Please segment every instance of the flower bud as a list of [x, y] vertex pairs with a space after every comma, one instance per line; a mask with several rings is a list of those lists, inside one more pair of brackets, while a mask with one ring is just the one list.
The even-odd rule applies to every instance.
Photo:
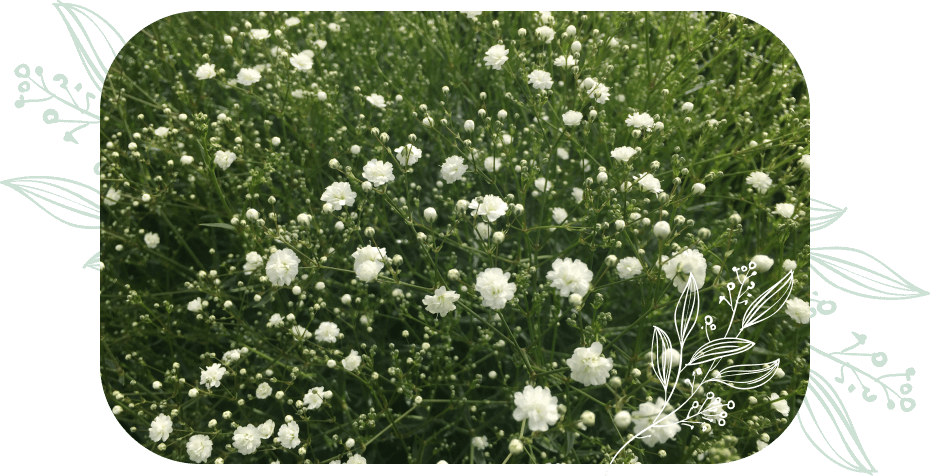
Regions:
[[691, 190], [693, 194], [698, 195], [702, 194], [706, 190], [706, 186], [701, 183], [697, 183], [693, 185]]
[[505, 235], [502, 231], [498, 231], [494, 233], [493, 232], [492, 239], [493, 243], [496, 244], [502, 244], [505, 239]]
[[423, 119], [422, 122], [425, 127], [433, 127], [434, 123], [434, 120], [428, 116]]
[[569, 297], [569, 304], [574, 307], [578, 307], [582, 304], [583, 298], [580, 294], [575, 293], [571, 293]]
[[628, 411], [624, 410], [617, 413], [614, 417], [614, 422], [617, 427], [622, 430], [626, 429], [630, 425], [631, 421], [631, 416]]
[[466, 120], [463, 125], [464, 130], [468, 132], [470, 132], [474, 130], [474, 122], [471, 120]]
[[520, 28], [518, 31], [518, 35], [521, 37], [522, 37], [526, 36], [527, 32], [528, 31], [524, 28]]
[[507, 118], [508, 112], [503, 109], [497, 113], [497, 116], [499, 120], [504, 120]]
[[658, 221], [653, 227], [653, 232], [655, 236], [659, 239], [665, 239], [671, 233], [671, 229], [669, 223], [665, 221]]
[[578, 41], [576, 39], [571, 45], [571, 51], [575, 53], [579, 52], [582, 48], [582, 44]]
[[429, 223], [433, 223], [437, 218], [437, 214], [436, 210], [432, 207], [427, 207], [423, 212], [423, 216], [425, 220]]
[[599, 183], [603, 183], [607, 181], [608, 179], [608, 175], [604, 172], [599, 172], [596, 178]]
[[452, 281], [458, 281], [460, 278], [460, 273], [457, 269], [453, 268], [448, 271], [447, 274], [448, 279]]
[[694, 106], [692, 102], [686, 102], [681, 105], [681, 109], [682, 111], [687, 113], [692, 111]]
[[581, 415], [580, 419], [583, 424], [589, 427], [594, 426], [596, 417], [594, 413], [586, 409]]
[[523, 444], [517, 439], [512, 439], [509, 444], [508, 447], [509, 452], [513, 455], [521, 454], [524, 450]]
[[624, 220], [617, 220], [614, 222], [616, 230], [621, 231], [619, 230], [623, 230], [626, 226], [626, 224]]

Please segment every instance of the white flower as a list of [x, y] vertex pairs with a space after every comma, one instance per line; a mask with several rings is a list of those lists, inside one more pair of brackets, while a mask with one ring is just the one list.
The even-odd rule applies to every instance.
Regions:
[[270, 37], [269, 31], [266, 29], [252, 29], [250, 32], [250, 36], [255, 40], [264, 40]]
[[535, 33], [539, 37], [546, 42], [544, 43], [550, 43], [554, 39], [555, 35], [555, 30], [548, 26], [543, 26], [536, 28]]
[[557, 257], [552, 264], [552, 270], [547, 273], [546, 278], [550, 283], [550, 287], [558, 289], [562, 297], [567, 297], [572, 293], [576, 293], [584, 296], [589, 290], [590, 284], [593, 277], [593, 273], [585, 263], [579, 259], [573, 260], [570, 258], [562, 259]]
[[289, 249], [275, 251], [269, 258], [266, 267], [266, 273], [268, 278], [271, 283], [278, 286], [289, 285], [298, 272], [300, 260], [293, 250]]
[[552, 219], [557, 225], [561, 225], [567, 219], [568, 215], [567, 211], [563, 208], [559, 207], [555, 207], [552, 212]]
[[794, 271], [797, 267], [797, 262], [793, 260], [787, 259], [783, 261], [782, 268], [786, 272], [790, 271]]
[[361, 364], [362, 360], [357, 351], [353, 349], [348, 356], [341, 361], [342, 365], [345, 369], [349, 371], [353, 371], [357, 369]]
[[497, 172], [501, 168], [502, 164], [502, 158], [498, 158], [491, 156], [484, 158], [484, 167], [486, 171], [491, 172]]
[[583, 201], [584, 197], [584, 190], [580, 188], [576, 187], [573, 187], [572, 190], [571, 194], [574, 199], [576, 203], [580, 203]]
[[465, 131], [470, 132], [474, 130], [474, 121], [470, 120], [466, 120], [463, 124], [463, 127]]
[[653, 192], [657, 194], [662, 193], [662, 186], [660, 180], [656, 178], [651, 174], [645, 173], [637, 177], [636, 181], [640, 186], [642, 191]]
[[366, 464], [366, 459], [362, 456], [358, 454], [354, 454], [348, 458], [346, 464]]
[[284, 324], [284, 320], [280, 314], [276, 313], [269, 317], [269, 322], [267, 323], [267, 327], [279, 327]]
[[200, 80], [204, 80], [212, 78], [216, 76], [215, 65], [207, 63], [199, 66], [195, 74], [196, 78]]
[[773, 259], [765, 255], [754, 255], [750, 260], [756, 264], [756, 269], [761, 273], [765, 273], [771, 269], [774, 263]]
[[354, 269], [359, 279], [365, 282], [372, 282], [377, 278], [378, 274], [385, 266], [384, 262], [387, 258], [387, 253], [385, 248], [378, 248], [368, 245], [358, 249], [351, 255], [354, 260]]
[[296, 54], [292, 54], [290, 61], [291, 65], [297, 69], [301, 71], [307, 71], [313, 68], [313, 61], [312, 56], [302, 53]]
[[285, 449], [292, 449], [300, 445], [301, 441], [298, 436], [299, 434], [299, 426], [296, 422], [292, 421], [281, 425], [278, 432], [278, 441]]
[[310, 337], [310, 332], [304, 327], [300, 325], [293, 325], [290, 330], [291, 334], [296, 341], [301, 341], [305, 339]]
[[273, 420], [269, 419], [264, 423], [256, 427], [260, 438], [263, 439], [268, 439], [273, 435], [274, 431], [275, 425]]
[[394, 150], [396, 153], [396, 157], [400, 164], [404, 166], [415, 165], [422, 156], [422, 150], [411, 144], [407, 144]]
[[551, 189], [553, 184], [552, 181], [548, 181], [545, 177], [538, 177], [534, 182], [535, 188], [541, 192], [546, 192]]
[[506, 203], [500, 198], [494, 195], [485, 195], [482, 202], [480, 203], [474, 198], [469, 205], [469, 209], [474, 210], [471, 216], [482, 216], [487, 217], [488, 221], [493, 222], [506, 214], [508, 208]]
[[373, 186], [381, 186], [395, 180], [395, 176], [393, 174], [393, 164], [376, 159], [372, 159], [363, 166], [363, 178], [372, 182]]
[[486, 436], [476, 436], [471, 439], [472, 444], [476, 449], [481, 450], [488, 448], [489, 444]]
[[574, 111], [570, 110], [562, 115], [562, 118], [565, 125], [571, 127], [579, 125], [584, 116], [581, 112]]
[[773, 182], [767, 173], [760, 171], [754, 171], [746, 178], [746, 183], [756, 189], [760, 194], [765, 194]]
[[205, 369], [202, 369], [200, 384], [205, 385], [209, 388], [214, 387], [219, 387], [222, 377], [226, 374], [227, 370], [218, 363], [215, 363]]
[[634, 425], [633, 433], [639, 434], [656, 421], [655, 425], [641, 435], [643, 443], [652, 448], [658, 443], [662, 444], [675, 436], [681, 429], [678, 418], [672, 413], [665, 413], [667, 404], [662, 398], [658, 398], [656, 403], [648, 402], [639, 404], [639, 409], [631, 414]]
[[253, 251], [248, 253], [245, 258], [246, 258], [246, 264], [242, 266], [246, 275], [250, 275], [257, 269], [261, 267], [263, 263], [263, 259], [258, 253]]
[[428, 295], [424, 297], [422, 302], [426, 306], [426, 310], [431, 313], [438, 314], [444, 318], [450, 312], [456, 310], [455, 302], [459, 300], [460, 295], [452, 290], [447, 290], [445, 286], [441, 286], [440, 288], [436, 289], [433, 296]]
[[557, 57], [554, 61], [554, 66], [565, 68], [574, 66], [576, 63], [576, 59], [571, 54], [567, 56], [561, 56]]
[[517, 408], [513, 412], [513, 416], [516, 421], [528, 420], [528, 428], [532, 431], [546, 431], [550, 425], [555, 425], [559, 417], [558, 408], [557, 410], [558, 401], [556, 397], [551, 395], [551, 389], [539, 386], [533, 387], [526, 385], [522, 392], [516, 392], [514, 395], [514, 402]]
[[482, 11], [460, 11], [460, 13], [466, 14], [467, 18], [469, 19], [473, 19], [482, 13]]
[[320, 342], [335, 343], [339, 334], [339, 330], [338, 325], [332, 322], [327, 321], [320, 324], [315, 332], [315, 341]]
[[707, 262], [699, 250], [688, 249], [670, 259], [661, 267], [668, 279], [672, 280], [680, 293], [685, 291], [688, 281], [688, 277], [690, 273], [694, 276], [698, 289], [701, 289], [705, 280], [707, 268]]
[[477, 234], [483, 241], [488, 239], [492, 234], [492, 228], [488, 224], [483, 222], [478, 222], [475, 227]]
[[636, 257], [626, 257], [619, 260], [616, 268], [620, 279], [628, 279], [641, 274], [643, 268], [641, 263]]
[[157, 233], [149, 232], [144, 235], [144, 241], [147, 247], [153, 249], [157, 247], [160, 242], [160, 238]]
[[196, 463], [204, 463], [210, 456], [212, 452], [212, 442], [208, 436], [204, 435], [192, 435], [186, 444], [187, 454], [191, 460]]
[[257, 399], [264, 399], [270, 396], [272, 392], [272, 388], [267, 382], [263, 382], [257, 387], [256, 394]]
[[446, 160], [441, 167], [441, 178], [448, 183], [452, 183], [461, 180], [468, 168], [468, 167], [464, 162], [464, 158], [454, 155], [446, 159]]
[[810, 155], [805, 154], [807, 155], [802, 155], [802, 156], [798, 162], [801, 168], [806, 170], [810, 170]]
[[794, 215], [795, 209], [795, 205], [788, 203], [781, 203], [776, 205], [775, 206], [775, 213], [785, 218], [790, 218]]
[[653, 232], [655, 236], [659, 239], [664, 239], [668, 237], [671, 232], [671, 228], [668, 222], [664, 221], [660, 221], [655, 223], [653, 227]]
[[261, 444], [261, 440], [258, 429], [254, 425], [250, 424], [246, 426], [240, 426], [235, 430], [232, 438], [233, 440], [233, 446], [238, 450], [240, 454], [245, 455], [253, 454]]
[[242, 68], [239, 72], [236, 81], [245, 86], [249, 86], [261, 80], [261, 73], [255, 69], [251, 68]]
[[222, 150], [215, 153], [214, 163], [219, 167], [224, 170], [228, 169], [232, 163], [236, 160], [237, 156], [234, 152], [230, 151], [222, 151]]
[[320, 50], [323, 50], [327, 45], [327, 41], [323, 40], [315, 40], [314, 43]]
[[167, 441], [170, 434], [173, 431], [171, 418], [163, 414], [159, 414], [151, 423], [149, 430], [149, 438], [156, 442], [161, 441]]
[[199, 297], [187, 303], [187, 310], [194, 312], [201, 312], [203, 309], [206, 302]]
[[786, 417], [790, 414], [790, 408], [788, 403], [786, 400], [774, 401], [781, 398], [778, 394], [772, 393], [770, 397], [771, 405], [772, 409]]
[[299, 18], [295, 17], [288, 17], [284, 22], [285, 26], [292, 27], [297, 25], [300, 24], [301, 20]]
[[436, 209], [432, 207], [427, 207], [429, 208], [424, 209], [423, 214], [424, 220], [429, 223], [433, 223], [437, 218], [437, 213]]
[[481, 272], [477, 277], [475, 289], [479, 291], [483, 299], [482, 305], [495, 310], [499, 310], [504, 308], [507, 301], [513, 298], [517, 288], [515, 283], [508, 282], [510, 275], [499, 268], [488, 268]]
[[605, 84], [596, 82], [587, 92], [590, 98], [595, 99], [597, 104], [605, 104], [610, 98], [610, 88]]
[[353, 192], [348, 182], [335, 182], [326, 188], [320, 199], [330, 205], [331, 205], [334, 211], [341, 210], [343, 206], [353, 206], [357, 194]]
[[303, 402], [306, 409], [313, 410], [321, 407], [323, 402], [325, 398], [325, 392], [324, 387], [314, 387], [307, 392], [303, 398]]
[[647, 113], [636, 113], [636, 112], [629, 115], [625, 121], [625, 124], [636, 129], [645, 129], [651, 132], [654, 125], [654, 119]]
[[111, 206], [115, 205], [119, 201], [121, 197], [121, 193], [117, 189], [110, 187], [103, 201], [106, 205]]
[[378, 94], [373, 93], [369, 96], [365, 97], [368, 102], [375, 107], [380, 108], [385, 108], [386, 105], [384, 97]]
[[551, 89], [554, 83], [549, 72], [538, 70], [533, 70], [528, 76], [528, 83], [532, 85], [534, 89], [543, 90]]
[[631, 147], [623, 146], [613, 149], [611, 153], [611, 157], [620, 162], [626, 162], [635, 155], [637, 154], [637, 150]]
[[610, 376], [610, 371], [613, 367], [613, 359], [602, 357], [603, 345], [599, 342], [595, 342], [589, 347], [584, 347], [576, 348], [572, 356], [566, 361], [571, 371], [570, 377], [574, 380], [581, 383], [586, 386], [604, 384]]
[[496, 44], [488, 49], [484, 58], [485, 66], [490, 66], [495, 70], [501, 70], [503, 65], [508, 59], [507, 53], [510, 51], [503, 46], [505, 45]]
[[802, 299], [794, 297], [786, 301], [785, 306], [786, 315], [789, 315], [792, 320], [799, 324], [808, 324], [810, 321], [810, 304]]
[[156, 136], [163, 138], [167, 136], [169, 132], [169, 128], [163, 126], [155, 129], [153, 132]]
[[679, 366], [681, 361], [681, 357], [680, 353], [676, 350], [672, 348], [666, 348], [659, 357], [659, 361], [667, 368], [675, 368]]
[[568, 160], [570, 156], [567, 150], [561, 147], [557, 147], [556, 152], [557, 156], [561, 159], [564, 160]]
[[221, 357], [221, 361], [225, 364], [228, 365], [233, 362], [237, 361], [241, 358], [241, 354], [238, 349], [234, 349], [223, 353], [225, 354]]
[[632, 419], [630, 414], [627, 410], [623, 410], [617, 413], [616, 413], [613, 419], [615, 424], [619, 429], [623, 430], [627, 428], [630, 424]]
[[681, 109], [682, 111], [687, 113], [692, 111], [694, 106], [692, 102], [686, 102], [681, 105]]

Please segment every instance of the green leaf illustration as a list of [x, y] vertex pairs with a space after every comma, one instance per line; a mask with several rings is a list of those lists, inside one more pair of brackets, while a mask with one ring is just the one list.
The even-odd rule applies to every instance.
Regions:
[[841, 216], [847, 211], [847, 207], [842, 209], [834, 206], [827, 203], [812, 199], [812, 205], [810, 208], [810, 231], [812, 232], [826, 228], [841, 218]]
[[914, 285], [876, 258], [865, 252], [853, 248], [843, 247], [827, 247], [823, 248], [811, 248], [811, 269], [832, 286], [845, 292], [858, 296], [872, 299], [885, 300], [907, 299], [926, 296], [928, 292]]
[[100, 261], [100, 251], [94, 254], [91, 258], [86, 261], [82, 268], [89, 268], [97, 270], [100, 270], [102, 265]]
[[24, 196], [44, 211], [61, 222], [73, 227], [87, 229], [95, 229], [99, 228], [100, 215], [99, 192], [96, 188], [68, 179], [57, 177], [35, 176], [15, 178], [0, 182]]
[[873, 474], [877, 472], [865, 453], [853, 424], [839, 396], [826, 379], [814, 370], [811, 369], [808, 389], [798, 416], [798, 420], [804, 433], [815, 448], [836, 465], [853, 472], [868, 474]]
[[101, 90], [108, 70], [111, 63], [126, 42], [109, 22], [96, 13], [85, 7], [79, 5], [59, 2], [54, 5], [65, 23], [80, 58], [88, 75], [98, 90]]

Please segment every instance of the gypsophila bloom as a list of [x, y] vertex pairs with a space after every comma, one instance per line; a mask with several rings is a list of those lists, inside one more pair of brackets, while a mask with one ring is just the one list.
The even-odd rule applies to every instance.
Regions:
[[779, 400], [781, 397], [776, 393], [772, 393], [770, 397], [771, 404], [771, 408], [785, 417], [789, 416], [790, 410], [790, 406], [786, 400]]
[[491, 47], [487, 50], [486, 55], [483, 59], [485, 62], [485, 66], [490, 66], [495, 70], [501, 70], [503, 65], [508, 59], [507, 53], [510, 51], [504, 47], [504, 45], [497, 44]]
[[152, 132], [157, 136], [163, 138], [167, 136], [170, 130], [166, 127], [162, 126], [163, 127], [159, 127]]
[[311, 55], [306, 54], [302, 52], [298, 54], [292, 54], [290, 61], [291, 65], [297, 69], [301, 71], [307, 71], [313, 68], [313, 60]]
[[627, 410], [623, 410], [617, 413], [616, 413], [613, 419], [614, 422], [617, 427], [622, 430], [626, 429], [630, 424], [632, 420], [631, 415]]
[[671, 368], [675, 368], [679, 366], [681, 361], [681, 357], [680, 353], [676, 350], [672, 348], [666, 348], [660, 356], [660, 362], [666, 367]]
[[441, 178], [448, 183], [452, 183], [461, 180], [468, 168], [468, 167], [465, 163], [463, 158], [459, 156], [454, 155], [446, 159], [446, 160], [441, 167]]
[[187, 305], [187, 310], [194, 312], [201, 312], [203, 309], [206, 302], [199, 297], [191, 301]]
[[482, 216], [486, 217], [488, 221], [493, 222], [506, 214], [508, 208], [506, 203], [500, 198], [494, 195], [485, 195], [482, 202], [480, 203], [474, 198], [469, 205], [469, 209], [474, 210], [471, 216]]
[[462, 13], [466, 15], [469, 20], [473, 19], [480, 15], [483, 11], [460, 11], [460, 13]]
[[269, 31], [266, 29], [252, 29], [250, 32], [250, 36], [255, 40], [264, 40], [270, 37]]
[[582, 113], [580, 112], [570, 110], [562, 115], [562, 118], [565, 125], [571, 127], [579, 125], [584, 117]]
[[121, 194], [118, 190], [114, 188], [110, 188], [107, 192], [106, 196], [103, 201], [106, 205], [111, 206], [115, 205], [121, 198]]
[[323, 402], [325, 398], [325, 392], [324, 387], [314, 387], [307, 392], [303, 398], [303, 402], [306, 409], [313, 410], [321, 407]]
[[567, 297], [572, 293], [583, 295], [587, 294], [594, 274], [584, 262], [578, 259], [574, 260], [570, 258], [562, 259], [557, 257], [552, 264], [552, 270], [547, 273], [546, 278], [550, 283], [550, 287], [557, 289], [562, 297]]
[[756, 268], [760, 273], [764, 273], [770, 270], [774, 264], [774, 260], [766, 255], [756, 255], [750, 259], [756, 264]]
[[236, 428], [233, 435], [233, 446], [238, 450], [240, 454], [245, 455], [253, 454], [261, 444], [261, 438], [258, 430], [254, 425], [250, 424], [249, 425]]
[[267, 439], [271, 437], [274, 433], [275, 424], [273, 420], [269, 419], [264, 423], [256, 427], [260, 438], [263, 439]]
[[563, 208], [559, 207], [555, 207], [552, 212], [552, 219], [557, 225], [561, 225], [568, 217], [567, 211]]
[[336, 323], [327, 321], [320, 324], [315, 332], [315, 341], [320, 342], [335, 343], [339, 334], [339, 329]]
[[264, 399], [270, 396], [272, 392], [272, 388], [267, 382], [263, 382], [257, 387], [256, 394], [257, 399]]
[[373, 93], [365, 98], [369, 103], [375, 107], [380, 108], [385, 108], [386, 104], [384, 97], [378, 94]]
[[299, 438], [299, 426], [296, 422], [292, 421], [280, 426], [278, 433], [278, 441], [285, 449], [292, 449], [300, 445], [301, 441]]
[[546, 431], [550, 425], [555, 425], [558, 420], [559, 415], [557, 407], [558, 401], [556, 397], [552, 396], [549, 388], [539, 386], [533, 387], [527, 384], [522, 391], [514, 393], [514, 402], [517, 408], [513, 411], [513, 418], [519, 422], [524, 420], [528, 420], [528, 428], [532, 431]]
[[668, 260], [662, 267], [667, 279], [671, 279], [680, 293], [685, 291], [688, 281], [689, 274], [694, 276], [698, 289], [701, 289], [705, 280], [707, 268], [707, 263], [704, 257], [699, 250], [688, 249]]
[[487, 172], [497, 172], [501, 168], [502, 164], [502, 159], [493, 157], [493, 156], [485, 157], [483, 165]]
[[610, 98], [610, 88], [605, 84], [596, 82], [592, 87], [588, 89], [587, 93], [589, 97], [595, 99], [596, 103], [601, 104], [605, 104]]
[[788, 203], [782, 203], [775, 205], [775, 212], [776, 214], [785, 218], [790, 218], [794, 215], [795, 209], [795, 205]]
[[653, 232], [655, 236], [659, 239], [664, 239], [668, 237], [671, 232], [671, 229], [669, 223], [665, 221], [660, 221], [655, 223], [653, 227]]
[[359, 279], [365, 282], [371, 282], [375, 280], [380, 272], [385, 266], [384, 262], [387, 258], [387, 253], [385, 248], [378, 248], [368, 245], [358, 249], [351, 255], [354, 260], [354, 269]]
[[310, 332], [304, 327], [300, 325], [295, 325], [291, 327], [290, 332], [293, 337], [295, 341], [301, 341], [305, 339], [310, 337]]
[[266, 273], [269, 280], [272, 284], [279, 286], [290, 285], [293, 278], [297, 275], [300, 263], [299, 257], [290, 249], [279, 250], [270, 255], [266, 267]]
[[565, 68], [574, 66], [576, 63], [576, 59], [571, 54], [567, 56], [561, 56], [557, 57], [554, 61], [554, 66]]
[[782, 265], [782, 269], [787, 272], [790, 271], [794, 271], [797, 267], [797, 262], [793, 260], [789, 259], [785, 259]]
[[483, 222], [478, 222], [475, 227], [477, 234], [483, 241], [488, 239], [493, 233], [492, 228], [488, 224]]
[[[650, 402], [641, 403], [638, 410], [631, 414], [634, 425], [633, 433], [638, 434], [645, 430], [641, 436], [643, 443], [652, 448], [658, 443], [662, 444], [675, 436], [681, 429], [678, 419], [674, 413], [667, 413], [667, 404], [662, 398], [658, 398], [656, 403]], [[655, 426], [647, 430], [646, 429], [656, 421]]]
[[166, 441], [173, 430], [171, 417], [167, 416], [163, 414], [159, 414], [151, 423], [149, 430], [149, 438], [156, 442], [162, 441]]
[[616, 268], [620, 279], [628, 279], [641, 274], [643, 269], [641, 262], [637, 258], [631, 257], [625, 257], [618, 261]]
[[219, 167], [224, 170], [228, 169], [232, 163], [236, 160], [237, 156], [234, 152], [221, 150], [215, 153], [214, 163]]
[[349, 183], [345, 182], [335, 182], [327, 187], [320, 198], [323, 201], [332, 206], [332, 209], [336, 211], [341, 210], [343, 206], [352, 206], [354, 203], [357, 195], [351, 188]]
[[801, 157], [798, 162], [801, 168], [806, 170], [810, 170], [810, 155], [805, 154]]
[[584, 190], [580, 188], [576, 187], [573, 187], [572, 190], [571, 194], [576, 203], [580, 203], [583, 201], [584, 197]]
[[538, 177], [534, 182], [535, 188], [541, 192], [545, 192], [549, 191], [552, 187], [552, 182], [548, 180], [544, 177]]
[[251, 68], [242, 68], [239, 72], [236, 79], [238, 83], [245, 86], [249, 86], [261, 80], [261, 73], [255, 69]]
[[346, 464], [366, 464], [366, 459], [362, 456], [358, 454], [354, 454], [348, 458]]
[[808, 324], [810, 321], [810, 304], [802, 299], [794, 297], [786, 301], [785, 306], [785, 311], [787, 315], [789, 315], [792, 320], [799, 324]]
[[395, 180], [395, 176], [393, 174], [393, 164], [376, 159], [372, 159], [363, 166], [363, 177], [377, 187], [378, 186], [384, 185]]
[[534, 89], [543, 90], [551, 89], [554, 83], [549, 72], [538, 70], [533, 70], [528, 76], [528, 82]]
[[263, 263], [263, 259], [258, 253], [253, 251], [248, 253], [245, 258], [246, 258], [246, 263], [243, 267], [246, 275], [251, 275], [255, 270], [260, 268]]
[[604, 384], [607, 380], [613, 367], [613, 359], [602, 357], [603, 345], [599, 342], [595, 342], [589, 347], [582, 347], [576, 348], [572, 356], [567, 360], [567, 364], [571, 371], [570, 377], [574, 380], [587, 386]]
[[186, 444], [187, 454], [191, 460], [196, 463], [204, 463], [211, 456], [213, 443], [207, 435], [192, 435]]
[[508, 282], [510, 275], [499, 268], [489, 268], [481, 272], [477, 277], [475, 289], [479, 291], [483, 299], [482, 305], [495, 310], [499, 310], [504, 308], [506, 303], [513, 298], [517, 288], [515, 283]]
[[406, 146], [399, 147], [393, 151], [395, 151], [397, 160], [404, 166], [408, 166], [416, 164], [422, 155], [422, 150], [408, 143]]
[[644, 129], [651, 132], [654, 125], [654, 119], [647, 113], [635, 113], [630, 114], [626, 119], [625, 124], [636, 129]]
[[613, 149], [611, 153], [611, 157], [620, 162], [626, 162], [635, 155], [637, 154], [637, 150], [631, 147], [623, 146]]
[[764, 194], [766, 193], [773, 182], [769, 175], [767, 173], [760, 171], [754, 171], [746, 178], [746, 183], [756, 189], [759, 193]]
[[658, 194], [662, 192], [662, 186], [660, 180], [656, 178], [651, 174], [645, 173], [639, 176], [636, 181], [640, 186], [643, 191], [652, 192]]
[[555, 30], [548, 26], [543, 26], [536, 28], [535, 32], [538, 37], [545, 41], [545, 43], [550, 43], [554, 39], [555, 35]]
[[447, 290], [445, 286], [442, 286], [434, 291], [434, 295], [425, 296], [422, 301], [428, 312], [444, 317], [450, 312], [456, 310], [455, 302], [459, 300], [460, 295], [452, 290]]
[[474, 447], [479, 450], [483, 450], [489, 447], [488, 440], [486, 436], [476, 436], [472, 438], [471, 442]]
[[343, 367], [348, 371], [354, 371], [360, 366], [362, 362], [361, 358], [356, 350], [352, 350], [348, 356], [341, 361]]
[[196, 78], [200, 80], [204, 80], [212, 78], [216, 76], [215, 65], [207, 63], [199, 66], [195, 74]]
[[157, 233], [149, 232], [144, 235], [144, 242], [148, 248], [155, 248], [159, 245], [160, 241], [160, 237]]
[[288, 17], [284, 22], [285, 26], [292, 27], [298, 25], [302, 21], [298, 18], [294, 17]]
[[219, 364], [213, 364], [205, 370], [200, 370], [200, 385], [207, 385], [207, 388], [220, 386], [220, 381], [226, 373], [226, 369]]

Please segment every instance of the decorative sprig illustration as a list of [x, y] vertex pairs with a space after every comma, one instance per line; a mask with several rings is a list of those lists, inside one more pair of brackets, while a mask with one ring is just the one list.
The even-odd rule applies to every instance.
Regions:
[[59, 177], [43, 176], [34, 176], [9, 179], [0, 183], [9, 187], [28, 199], [42, 210], [59, 221], [72, 227], [86, 229], [99, 229], [100, 214], [99, 195], [98, 189], [76, 181]]
[[[674, 317], [675, 330], [678, 341], [678, 352], [669, 353], [675, 349], [669, 336], [663, 329], [654, 326], [652, 346], [654, 374], [663, 388], [663, 402], [669, 402], [681, 382], [689, 388], [686, 398], [672, 412], [658, 412], [651, 423], [627, 441], [615, 454], [610, 463], [633, 441], [644, 438], [654, 428], [677, 424], [685, 425], [691, 428], [705, 420], [722, 426], [726, 424], [727, 409], [734, 409], [734, 401], [724, 402], [711, 391], [699, 396], [699, 390], [704, 384], [719, 383], [738, 390], [750, 390], [766, 384], [778, 370], [780, 360], [757, 364], [735, 364], [716, 370], [723, 360], [748, 351], [754, 347], [755, 342], [740, 337], [743, 331], [768, 319], [779, 311], [790, 296], [793, 285], [793, 271], [789, 272], [774, 285], [754, 298], [755, 282], [751, 279], [757, 275], [755, 262], [733, 269], [737, 280], [726, 285], [728, 296], [720, 295], [719, 302], [729, 305], [731, 314], [723, 337], [712, 338], [711, 333], [718, 327], [713, 316], [699, 317], [700, 305], [697, 283], [691, 273], [684, 291], [677, 302]], [[686, 361], [685, 352], [686, 342], [701, 320], [705, 342]], [[687, 405], [689, 409], [684, 419], [677, 421], [669, 419]], [[693, 382], [690, 377], [684, 377], [687, 370], [693, 378], [700, 378], [701, 382]], [[739, 308], [745, 308], [742, 317], [737, 321]], [[737, 331], [734, 336], [730, 336], [732, 329]], [[671, 353], [677, 360], [667, 358]], [[705, 371], [700, 368], [707, 364]]]

